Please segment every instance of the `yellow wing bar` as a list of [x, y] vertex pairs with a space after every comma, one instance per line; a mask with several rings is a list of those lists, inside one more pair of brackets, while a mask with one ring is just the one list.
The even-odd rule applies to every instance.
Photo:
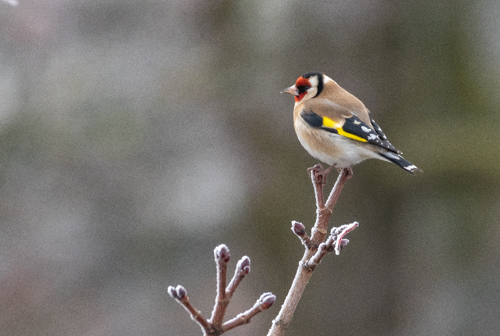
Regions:
[[342, 126], [339, 124], [334, 122], [334, 121], [327, 117], [323, 117], [323, 123], [322, 127], [336, 130], [338, 134], [348, 138], [362, 142], [368, 142], [367, 140], [353, 134], [347, 132], [343, 130]]

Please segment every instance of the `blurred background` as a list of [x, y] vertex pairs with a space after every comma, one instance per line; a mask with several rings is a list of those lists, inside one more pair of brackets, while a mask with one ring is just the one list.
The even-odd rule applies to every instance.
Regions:
[[495, 0], [463, 1], [284, 1], [188, 0], [166, 1], [110, 0], [78, 1], [74, 0], [16, 1], [0, 1], [0, 335], [201, 335], [200, 329], [167, 293], [168, 285], [184, 285], [193, 304], [208, 317], [215, 301], [214, 247], [225, 242], [232, 252], [231, 276], [237, 260], [246, 254], [252, 259], [252, 271], [235, 294], [227, 312], [227, 319], [251, 307], [261, 293], [270, 291], [278, 296], [275, 306], [227, 335], [265, 335], [282, 304], [304, 250], [289, 228], [292, 220], [302, 221], [310, 230], [315, 218], [314, 195], [305, 169], [317, 163], [300, 145], [292, 127], [293, 98], [278, 93], [308, 71], [323, 71], [364, 102], [395, 146], [405, 151], [405, 157], [425, 171], [414, 177], [388, 163], [373, 160], [357, 165], [340, 198], [330, 224], [336, 226], [358, 220], [361, 226], [347, 237], [352, 241], [339, 257], [330, 254], [317, 269], [304, 294], [287, 335], [498, 335], [500, 331], [500, 95], [500, 2]]

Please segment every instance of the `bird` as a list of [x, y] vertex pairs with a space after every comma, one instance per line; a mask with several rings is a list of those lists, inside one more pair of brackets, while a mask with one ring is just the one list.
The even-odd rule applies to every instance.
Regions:
[[412, 175], [421, 170], [402, 156], [402, 152], [394, 147], [389, 141], [379, 125], [375, 122], [370, 112], [360, 100], [344, 89], [335, 81], [321, 72], [309, 72], [297, 78], [295, 84], [280, 92], [293, 95], [295, 99], [293, 117], [294, 129], [301, 144], [311, 156], [331, 166], [325, 170], [318, 166], [310, 168], [323, 176], [323, 182], [331, 168], [348, 169], [351, 175], [353, 166], [367, 159], [373, 158], [393, 163]]

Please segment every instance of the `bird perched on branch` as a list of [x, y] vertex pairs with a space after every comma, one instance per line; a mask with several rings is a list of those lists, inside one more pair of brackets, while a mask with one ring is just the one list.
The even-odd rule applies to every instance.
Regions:
[[317, 172], [325, 177], [328, 172], [334, 167], [351, 169], [351, 167], [367, 159], [374, 158], [394, 163], [409, 173], [413, 174], [420, 169], [402, 157], [402, 152], [397, 149], [388, 141], [386, 136], [371, 116], [369, 111], [361, 101], [338, 85], [333, 79], [319, 72], [310, 72], [298, 78], [293, 86], [281, 91], [295, 96], [295, 102], [293, 119], [295, 131], [302, 146], [315, 158], [330, 165], [328, 169]]

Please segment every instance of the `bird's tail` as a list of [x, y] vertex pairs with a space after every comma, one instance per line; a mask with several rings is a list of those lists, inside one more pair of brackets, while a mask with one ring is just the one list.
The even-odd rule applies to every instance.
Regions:
[[394, 163], [409, 173], [415, 175], [415, 172], [419, 171], [422, 172], [422, 170], [417, 167], [410, 162], [405, 159], [400, 155], [390, 152], [386, 152], [384, 153], [380, 152], [379, 154], [386, 159]]

